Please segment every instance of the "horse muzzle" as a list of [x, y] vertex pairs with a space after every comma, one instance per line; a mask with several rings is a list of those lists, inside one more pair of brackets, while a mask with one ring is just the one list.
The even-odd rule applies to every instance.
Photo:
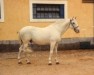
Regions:
[[73, 30], [77, 33], [80, 33], [80, 30], [77, 28]]

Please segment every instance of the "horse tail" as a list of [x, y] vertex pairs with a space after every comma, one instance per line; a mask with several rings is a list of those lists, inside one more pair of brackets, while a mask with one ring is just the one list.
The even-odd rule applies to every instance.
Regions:
[[23, 43], [23, 42], [21, 38], [21, 36], [19, 32], [17, 32], [18, 34], [20, 45], [24, 44]]

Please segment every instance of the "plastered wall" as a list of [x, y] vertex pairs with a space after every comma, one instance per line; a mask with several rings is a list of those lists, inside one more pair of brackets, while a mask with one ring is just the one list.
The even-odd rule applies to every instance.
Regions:
[[[0, 40], [16, 40], [18, 39], [18, 35], [17, 32], [23, 27], [28, 25], [40, 27], [44, 27], [49, 25], [53, 22], [30, 22], [29, 4], [29, 0], [4, 0], [4, 22], [1, 23], [0, 21]], [[93, 3], [82, 3], [82, 0], [67, 0], [68, 4], [68, 18], [70, 18], [74, 16], [78, 17], [77, 18], [78, 23], [80, 27], [81, 32], [79, 33], [81, 34], [77, 34], [72, 30], [70, 29], [61, 37], [66, 38], [71, 38], [80, 37], [78, 38], [85, 37], [93, 37], [93, 20], [94, 22], [93, 17], [94, 17], [93, 14], [94, 16], [93, 8], [94, 10], [93, 5]], [[56, 0], [52, 0], [54, 1]]]

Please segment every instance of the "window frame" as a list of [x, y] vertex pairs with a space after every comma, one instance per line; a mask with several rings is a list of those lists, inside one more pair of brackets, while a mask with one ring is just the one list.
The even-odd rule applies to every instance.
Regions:
[[4, 0], [0, 0], [1, 11], [0, 15], [1, 14], [0, 22], [4, 22]]
[[[33, 18], [36, 19], [64, 19], [65, 16], [63, 15], [65, 14], [64, 11], [64, 4], [33, 4]], [[34, 12], [35, 12], [35, 13], [34, 14]]]
[[30, 5], [29, 3], [30, 7], [30, 22], [51, 22], [59, 20], [61, 20], [61, 19], [33, 19], [33, 3], [38, 4], [38, 3], [41, 4], [64, 4], [65, 6], [65, 7], [64, 11], [65, 15], [64, 19], [62, 19], [63, 20], [68, 18], [67, 9], [67, 0], [61, 1], [54, 1], [50, 0], [52, 1], [44, 0], [46, 1], [40, 0], [29, 0]]

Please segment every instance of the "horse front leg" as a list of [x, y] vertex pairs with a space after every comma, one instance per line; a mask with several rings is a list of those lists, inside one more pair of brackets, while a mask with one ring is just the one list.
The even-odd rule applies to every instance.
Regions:
[[56, 42], [57, 41], [51, 41], [50, 46], [50, 51], [49, 60], [49, 64], [47, 65], [52, 65], [52, 58], [53, 52]]
[[56, 57], [55, 58], [56, 64], [59, 64], [58, 57], [57, 51], [58, 45], [58, 43], [56, 43], [55, 48], [55, 53]]

